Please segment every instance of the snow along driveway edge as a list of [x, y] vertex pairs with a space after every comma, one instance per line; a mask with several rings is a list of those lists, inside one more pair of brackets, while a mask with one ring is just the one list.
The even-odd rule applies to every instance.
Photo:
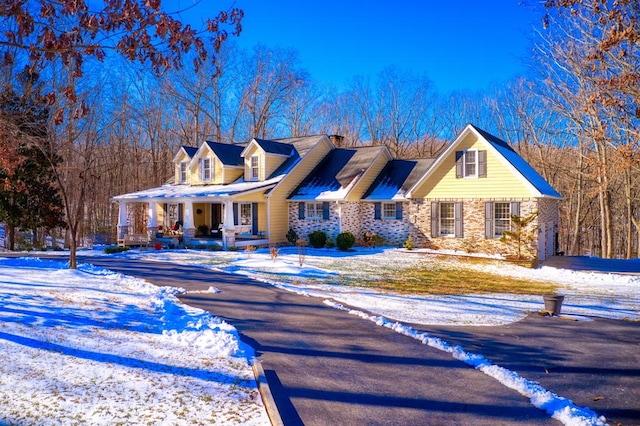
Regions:
[[325, 300], [324, 304], [339, 310], [346, 311], [350, 314], [369, 320], [380, 326], [386, 327], [396, 332], [415, 339], [431, 347], [451, 354], [453, 358], [472, 366], [498, 381], [505, 386], [516, 391], [529, 399], [534, 406], [546, 412], [566, 425], [577, 426], [603, 426], [607, 424], [605, 416], [600, 416], [589, 408], [577, 406], [571, 400], [557, 395], [547, 390], [538, 384], [522, 377], [512, 371], [490, 363], [484, 356], [467, 352], [459, 346], [453, 346], [439, 338], [431, 336], [425, 332], [419, 332], [410, 327], [397, 322], [393, 322], [381, 316], [374, 316], [358, 310], [353, 310], [331, 300]]

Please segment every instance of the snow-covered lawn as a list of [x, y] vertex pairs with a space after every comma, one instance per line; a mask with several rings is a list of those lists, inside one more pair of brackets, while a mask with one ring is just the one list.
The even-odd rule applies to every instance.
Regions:
[[[640, 320], [640, 275], [584, 272], [546, 267], [530, 269], [497, 261], [483, 263], [467, 262], [461, 257], [445, 257], [419, 250], [408, 251], [400, 249], [358, 249], [354, 252], [345, 253], [332, 249], [308, 249], [301, 268], [296, 248], [283, 248], [276, 259], [272, 259], [267, 248], [251, 253], [246, 252], [164, 251], [131, 251], [122, 256], [202, 265], [222, 271], [247, 275], [299, 293], [325, 298], [401, 322], [428, 325], [502, 325], [523, 319], [528, 313], [539, 311], [544, 308], [541, 296], [504, 294], [454, 295], [420, 296], [380, 292], [370, 288], [360, 288], [341, 284], [361, 280], [375, 280], [386, 270], [401, 270], [408, 267], [435, 268], [439, 267], [464, 268], [506, 276], [557, 283], [559, 292], [565, 295], [562, 314], [586, 318], [592, 316], [617, 319]], [[640, 273], [640, 260], [634, 260], [637, 264]]]
[[[0, 259], [0, 353], [4, 354], [0, 366], [0, 424], [269, 424], [249, 366], [252, 350], [240, 343], [235, 329], [205, 312], [181, 304], [174, 296], [180, 289], [158, 288], [146, 282], [84, 265], [77, 271], [66, 270], [63, 263], [30, 259]], [[428, 296], [390, 294], [344, 284], [376, 279], [384, 271], [400, 271], [407, 267], [436, 268], [466, 268], [508, 276], [554, 282], [566, 296], [562, 314], [586, 320], [593, 316], [640, 320], [640, 275], [578, 272], [547, 267], [528, 269], [497, 262], [475, 263], [456, 257], [445, 258], [424, 252], [395, 249], [359, 249], [349, 254], [327, 249], [308, 249], [301, 267], [296, 248], [283, 248], [274, 260], [268, 250], [228, 252], [135, 250], [115, 256], [192, 264], [253, 277], [302, 294], [324, 298], [325, 303], [417, 339], [426, 344], [445, 351], [530, 398], [532, 403], [566, 424], [601, 424], [606, 420], [485, 359], [481, 354], [472, 354], [412, 328], [409, 324], [451, 324], [496, 325], [516, 321], [543, 307], [541, 296], [501, 294]], [[81, 254], [102, 255], [98, 250]]]
[[72, 425], [77, 424], [105, 425], [164, 424], [234, 424], [263, 425], [270, 424], [248, 361], [253, 355], [252, 349], [240, 342], [234, 328], [205, 312], [181, 304], [174, 295], [179, 289], [159, 288], [143, 281], [86, 265], [73, 272], [61, 262], [32, 259], [0, 259], [0, 424]]

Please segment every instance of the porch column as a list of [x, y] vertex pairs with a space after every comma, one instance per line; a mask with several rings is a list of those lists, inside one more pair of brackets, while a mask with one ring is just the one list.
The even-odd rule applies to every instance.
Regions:
[[184, 202], [183, 232], [183, 236], [185, 244], [191, 239], [195, 236], [195, 231], [196, 231], [194, 223], [193, 204], [193, 200], [188, 200]]
[[150, 240], [156, 240], [156, 233], [158, 232], [157, 221], [157, 203], [154, 201], [148, 201], [148, 221], [147, 230]]
[[122, 239], [128, 232], [128, 224], [127, 217], [128, 203], [123, 201], [118, 201], [119, 209], [119, 216], [118, 220], [117, 231], [118, 239]]
[[231, 247], [235, 247], [235, 226], [233, 214], [233, 205], [232, 200], [225, 200], [224, 204], [223, 221], [222, 237], [223, 241], [223, 249], [227, 250]]

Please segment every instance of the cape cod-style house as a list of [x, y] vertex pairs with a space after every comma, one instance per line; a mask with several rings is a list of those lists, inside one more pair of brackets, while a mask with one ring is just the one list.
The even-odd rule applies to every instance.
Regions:
[[[511, 228], [511, 215], [524, 217], [534, 212], [539, 214], [531, 226], [538, 230], [529, 252], [541, 260], [555, 253], [558, 222], [558, 202], [562, 197], [504, 141], [472, 125], [468, 127], [435, 159], [394, 159], [385, 146], [342, 148], [336, 146], [336, 136], [319, 135], [273, 140], [254, 139], [245, 144], [228, 144], [207, 141], [199, 147], [182, 147], [173, 159], [175, 170], [173, 179], [163, 186], [113, 197], [120, 207], [118, 237], [121, 243], [155, 241], [181, 243], [190, 246], [217, 244], [226, 248], [283, 243], [290, 228], [302, 237], [319, 228], [334, 238], [340, 232], [349, 231], [358, 236], [373, 232], [383, 237], [388, 245], [401, 245], [410, 237], [415, 247], [426, 246], [460, 250], [508, 254], [513, 250], [500, 241], [503, 231]], [[132, 206], [144, 204], [147, 213], [142, 221], [134, 219]], [[141, 221], [144, 229], [132, 229]]]

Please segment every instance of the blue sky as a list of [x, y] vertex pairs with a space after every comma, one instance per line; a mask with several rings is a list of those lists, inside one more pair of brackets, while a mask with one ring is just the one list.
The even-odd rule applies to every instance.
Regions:
[[[244, 10], [243, 31], [237, 42], [244, 47], [251, 47], [258, 43], [271, 47], [284, 47], [296, 49], [300, 53], [301, 66], [309, 71], [313, 79], [343, 88], [356, 74], [374, 76], [383, 68], [394, 65], [417, 74], [426, 74], [441, 93], [459, 90], [483, 91], [493, 84], [499, 85], [526, 71], [526, 60], [531, 50], [530, 40], [534, 25], [540, 27], [541, 14], [521, 5], [521, 0], [456, 0], [446, 1], [418, 0], [370, 1], [328, 0], [235, 0], [235, 6]], [[198, 12], [208, 16], [225, 6], [225, 0], [205, 0], [198, 5]]]

